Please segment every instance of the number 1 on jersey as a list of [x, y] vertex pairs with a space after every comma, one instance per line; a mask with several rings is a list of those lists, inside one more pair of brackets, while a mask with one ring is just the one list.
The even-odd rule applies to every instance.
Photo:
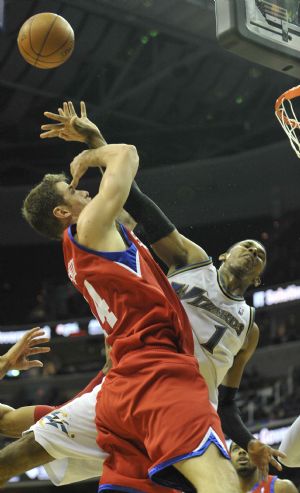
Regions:
[[217, 345], [223, 336], [227, 328], [227, 327], [219, 325], [215, 325], [216, 330], [214, 333], [206, 343], [202, 344], [202, 348], [203, 347], [208, 351], [211, 353], [213, 353], [214, 349]]

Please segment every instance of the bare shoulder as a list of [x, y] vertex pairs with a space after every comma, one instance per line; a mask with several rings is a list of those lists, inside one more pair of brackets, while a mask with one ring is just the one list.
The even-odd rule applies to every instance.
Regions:
[[111, 252], [120, 251], [124, 251], [127, 247], [117, 227], [115, 221], [109, 226], [104, 226], [99, 221], [98, 227], [93, 229], [89, 228], [87, 224], [87, 228], [84, 220], [77, 223], [77, 237], [79, 244], [87, 248], [98, 251]]
[[299, 493], [298, 490], [292, 481], [284, 479], [285, 480], [278, 479], [275, 483], [275, 493]]
[[250, 327], [246, 338], [243, 346], [241, 350], [242, 351], [248, 352], [252, 354], [255, 350], [259, 341], [260, 331], [258, 326], [254, 321], [251, 327]]

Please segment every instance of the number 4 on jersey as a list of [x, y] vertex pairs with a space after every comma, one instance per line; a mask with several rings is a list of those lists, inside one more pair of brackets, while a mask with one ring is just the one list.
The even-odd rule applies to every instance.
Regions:
[[92, 285], [86, 280], [85, 279], [84, 284], [89, 294], [93, 301], [99, 318], [101, 322], [102, 323], [107, 322], [112, 329], [117, 321], [117, 318], [114, 313], [110, 310], [108, 305], [105, 300], [101, 298]]

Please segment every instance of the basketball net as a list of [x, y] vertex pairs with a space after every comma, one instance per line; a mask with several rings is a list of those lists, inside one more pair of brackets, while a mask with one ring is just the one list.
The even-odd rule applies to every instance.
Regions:
[[293, 106], [293, 99], [300, 97], [300, 85], [299, 85], [290, 89], [281, 95], [277, 100], [275, 104], [275, 113], [278, 120], [288, 137], [292, 147], [296, 153], [296, 154], [300, 159], [300, 121], [299, 121]]

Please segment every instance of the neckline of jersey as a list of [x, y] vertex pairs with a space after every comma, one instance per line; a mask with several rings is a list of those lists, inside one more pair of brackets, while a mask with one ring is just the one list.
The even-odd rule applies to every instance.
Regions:
[[220, 289], [225, 296], [232, 300], [237, 301], [241, 301], [239, 302], [245, 301], [244, 297], [242, 296], [235, 296], [228, 292], [224, 286], [222, 285], [218, 269], [217, 271], [217, 281], [220, 288]]
[[76, 228], [76, 224], [70, 225], [68, 228], [68, 235], [70, 239], [76, 246], [84, 251], [86, 251], [93, 254], [103, 256], [107, 256], [118, 254], [129, 251], [131, 248], [133, 244], [132, 240], [128, 237], [128, 234], [124, 226], [120, 223], [118, 223], [119, 227], [120, 227], [119, 231], [123, 239], [127, 244], [128, 245], [126, 249], [125, 250], [115, 251], [107, 251], [95, 250], [80, 244], [77, 240], [75, 240], [72, 230], [72, 228]]

